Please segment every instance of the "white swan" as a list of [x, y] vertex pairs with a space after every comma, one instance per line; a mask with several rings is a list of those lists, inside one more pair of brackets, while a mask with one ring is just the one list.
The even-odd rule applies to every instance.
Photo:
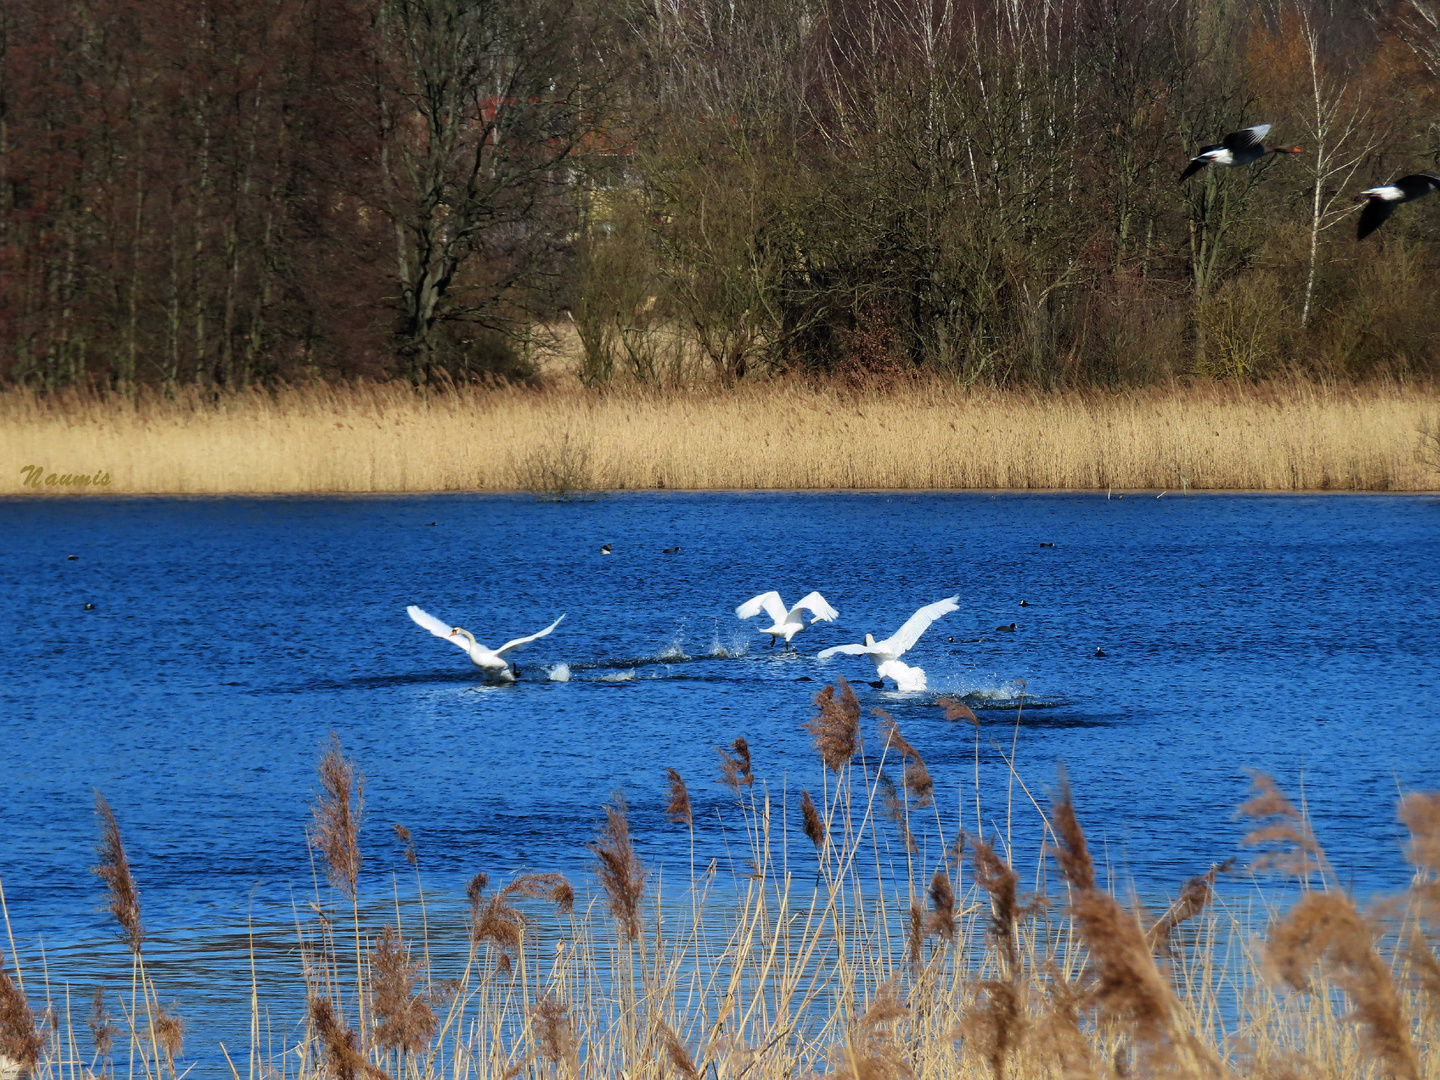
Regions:
[[922, 669], [909, 666], [899, 661], [899, 657], [913, 646], [934, 621], [946, 614], [958, 610], [958, 595], [919, 608], [891, 637], [877, 642], [871, 634], [867, 633], [863, 644], [842, 645], [826, 649], [817, 654], [817, 659], [824, 659], [837, 654], [868, 656], [876, 666], [877, 674], [881, 680], [887, 677], [894, 679], [900, 691], [915, 692], [927, 690], [926, 676]]
[[774, 625], [760, 631], [771, 636], [771, 645], [778, 637], [783, 637], [788, 647], [794, 635], [807, 627], [800, 613], [804, 610], [812, 611], [814, 617], [810, 622], [835, 620], [839, 615], [817, 591], [813, 591], [787, 610], [778, 592], [771, 591], [752, 598], [736, 609], [737, 618], [748, 619], [757, 615], [763, 610], [771, 619]]
[[407, 612], [413, 621], [436, 636], [452, 642], [465, 651], [474, 665], [484, 671], [490, 678], [502, 681], [514, 681], [515, 675], [509, 663], [503, 658], [505, 654], [552, 632], [564, 618], [564, 613], [547, 627], [533, 634], [508, 641], [497, 649], [491, 650], [477, 642], [473, 634], [464, 628], [450, 626], [414, 605], [409, 605]]

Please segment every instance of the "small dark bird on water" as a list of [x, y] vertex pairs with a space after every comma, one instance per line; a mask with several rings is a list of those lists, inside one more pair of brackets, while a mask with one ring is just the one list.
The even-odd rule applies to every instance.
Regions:
[[1011, 624], [999, 626], [995, 628], [995, 632], [1015, 632], [1017, 628], [1016, 624], [1012, 622]]
[[612, 554], [611, 545], [610, 543], [605, 543], [600, 549], [600, 554], [604, 555], [608, 555]]
[[800, 676], [793, 681], [813, 681], [811, 677], [807, 676]]
[[1271, 129], [1271, 124], [1260, 124], [1225, 135], [1220, 143], [1201, 147], [1199, 154], [1191, 159], [1189, 165], [1181, 175], [1178, 182], [1182, 182], [1209, 165], [1235, 167], [1253, 164], [1272, 154], [1298, 154], [1303, 152], [1299, 147], [1266, 147], [1261, 141]]
[[78, 561], [78, 556], [72, 554], [67, 556], [67, 561]]
[[1096, 657], [1106, 657], [1108, 654], [1104, 652], [1101, 647], [1097, 646], [1094, 655]]
[[663, 549], [661, 553], [668, 554], [676, 554], [680, 552], [680, 548], [677, 544], [677, 546], [671, 548]]
[[1381, 226], [1389, 217], [1400, 203], [1415, 200], [1440, 189], [1440, 174], [1422, 172], [1405, 176], [1390, 184], [1364, 190], [1360, 193], [1367, 197], [1367, 203], [1360, 216], [1357, 228], [1357, 239], [1363, 239]]
[[1030, 606], [1027, 601], [1022, 599], [1019, 603], [1019, 606], [1026, 607]]
[[427, 527], [436, 526], [438, 522], [432, 521], [433, 522], [423, 523]]
[[1052, 548], [1056, 545], [1052, 542], [1041, 542], [1039, 546], [1045, 548]]
[[95, 605], [92, 603], [85, 603], [83, 606], [83, 610], [90, 611], [95, 610]]
[[872, 681], [867, 681], [870, 687], [876, 689], [883, 689], [885, 685], [883, 679], [882, 680]]

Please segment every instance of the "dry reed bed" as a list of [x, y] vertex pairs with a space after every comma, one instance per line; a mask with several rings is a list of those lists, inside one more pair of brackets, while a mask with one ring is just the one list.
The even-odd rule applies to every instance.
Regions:
[[[819, 692], [810, 728], [821, 766], [808, 789], [775, 793], [758, 777], [744, 738], [720, 752], [720, 779], [732, 795], [733, 866], [692, 869], [688, 884], [667, 898], [633, 846], [626, 802], [617, 792], [591, 845], [596, 893], [578, 910], [572, 884], [557, 873], [528, 873], [503, 883], [473, 876], [458, 956], [441, 951], [438, 911], [425, 912], [421, 849], [407, 828], [394, 826], [411, 869], [375, 889], [388, 903], [362, 905], [363, 779], [334, 739], [322, 755], [310, 837], [332, 886], [299, 923], [300, 970], [310, 1005], [297, 1024], [273, 1029], [242, 975], [233, 990], [252, 1010], [250, 1044], [225, 1047], [228, 1068], [255, 1080], [603, 1080], [801, 1080], [971, 1080], [1254, 1077], [1269, 1080], [1430, 1080], [1440, 1075], [1440, 965], [1421, 931], [1440, 920], [1440, 795], [1408, 794], [1399, 804], [1415, 876], [1407, 894], [1365, 911], [1342, 888], [1307, 820], [1271, 779], [1257, 775], [1254, 796], [1239, 810], [1257, 823], [1249, 838], [1270, 870], [1309, 884], [1289, 910], [1272, 912], [1263, 937], [1255, 936], [1217, 899], [1216, 880], [1229, 863], [1195, 876], [1159, 914], [1120, 900], [1101, 883], [1063, 774], [1047, 809], [1027, 800], [1048, 855], [1029, 897], [1007, 856], [1011, 835], [968, 836], [945, 823], [923, 755], [882, 710], [866, 742], [859, 703], [845, 683]], [[183, 1020], [166, 1010], [146, 965], [140, 903], [115, 816], [97, 793], [102, 878], [134, 964], [118, 1001], [97, 994], [90, 1024], [72, 1014], [36, 1016], [25, 999], [69, 1001], [69, 988], [45, 987], [39, 964], [29, 964], [29, 983], [0, 972], [0, 1073], [63, 1080], [109, 1075], [171, 1080], [184, 1073]], [[671, 769], [665, 814], [682, 838], [698, 828], [686, 780]], [[975, 722], [963, 703], [940, 699], [949, 720]], [[982, 732], [974, 723], [977, 786]]]
[[322, 386], [218, 397], [187, 390], [174, 399], [36, 395], [15, 391], [0, 395], [0, 493], [76, 493], [73, 485], [26, 486], [25, 466], [38, 466], [42, 476], [109, 474], [107, 493], [171, 494], [674, 489], [1089, 489], [1422, 491], [1440, 488], [1435, 432], [1440, 432], [1440, 399], [1433, 388], [1381, 386], [1346, 388], [1294, 382], [1267, 386], [1208, 384], [1118, 394], [1006, 392], [924, 382], [865, 392], [794, 384], [754, 384], [731, 391], [463, 390], [422, 395], [396, 385]]

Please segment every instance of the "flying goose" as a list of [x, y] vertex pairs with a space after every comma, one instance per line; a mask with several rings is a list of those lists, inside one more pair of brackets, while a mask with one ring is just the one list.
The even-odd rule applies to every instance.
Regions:
[[1357, 239], [1362, 239], [1380, 227], [1388, 218], [1399, 203], [1411, 201], [1422, 197], [1434, 190], [1440, 190], [1440, 174], [1422, 172], [1405, 176], [1391, 184], [1364, 190], [1360, 193], [1367, 197], [1367, 202], [1360, 216], [1357, 229]]
[[1208, 165], [1232, 167], [1254, 164], [1270, 154], [1298, 154], [1302, 152], [1300, 147], [1267, 147], [1261, 142], [1271, 128], [1272, 124], [1259, 124], [1225, 135], [1221, 143], [1201, 147], [1198, 155], [1191, 158], [1188, 167], [1181, 175], [1178, 182], [1184, 181]]

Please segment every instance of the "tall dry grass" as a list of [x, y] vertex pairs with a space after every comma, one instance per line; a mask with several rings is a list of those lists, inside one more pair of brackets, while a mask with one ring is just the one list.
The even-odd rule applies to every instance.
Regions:
[[[1440, 395], [1429, 386], [1205, 383], [1122, 393], [1005, 391], [917, 381], [871, 391], [797, 384], [748, 384], [732, 390], [465, 389], [426, 395], [398, 385], [321, 386], [220, 396], [187, 389], [171, 398], [0, 393], [0, 493], [307, 493], [459, 491], [529, 491], [561, 497], [592, 489], [1087, 489], [1420, 491], [1440, 488], [1440, 462], [1433, 445], [1440, 428]], [[100, 475], [110, 481], [99, 488], [47, 482]]]
[[[297, 916], [299, 970], [308, 1004], [296, 1024], [260, 1035], [263, 1006], [250, 983], [251, 1047], [222, 1047], [228, 1074], [267, 1080], [801, 1080], [825, 1076], [840, 1080], [1230, 1080], [1433, 1080], [1440, 1075], [1440, 965], [1433, 951], [1440, 795], [1410, 794], [1401, 803], [1415, 879], [1407, 893], [1365, 908], [1329, 879], [1252, 927], [1215, 886], [1224, 864], [1197, 875], [1158, 919], [1106, 886], [1089, 850], [1081, 806], [1062, 776], [1048, 807], [1029, 800], [1047, 854], [1032, 893], [1022, 894], [1006, 832], [983, 837], [947, 831], [918, 749], [883, 715], [867, 745], [847, 693], [825, 689], [812, 724], [821, 801], [772, 789], [746, 744], [722, 753], [728, 785], [742, 843], [728, 868], [691, 866], [688, 879], [663, 885], [635, 851], [626, 799], [616, 796], [596, 824], [593, 895], [579, 906], [570, 882], [557, 873], [525, 873], [501, 885], [480, 872], [468, 885], [469, 918], [447, 929], [420, 889], [350, 875], [360, 863], [356, 769], [334, 740], [323, 752], [313, 834], [331, 870], [332, 892], [317, 888], [311, 916]], [[102, 873], [135, 966], [120, 1025], [111, 1025], [98, 998], [88, 1040], [69, 1015], [38, 1015], [26, 1000], [66, 1000], [65, 990], [0, 969], [0, 1069], [8, 1079], [85, 1080], [105, 1076], [172, 1080], [184, 1072], [181, 1019], [160, 1009], [138, 934], [138, 899], [114, 814], [102, 809]], [[1272, 780], [1257, 776], [1257, 794], [1242, 810], [1258, 820], [1250, 841], [1281, 856], [1267, 865], [1289, 875], [1326, 862], [1313, 830]], [[652, 817], [695, 831], [683, 777], [672, 770]], [[355, 919], [355, 891], [371, 887], [382, 901]], [[881, 808], [890, 773], [898, 813]]]

